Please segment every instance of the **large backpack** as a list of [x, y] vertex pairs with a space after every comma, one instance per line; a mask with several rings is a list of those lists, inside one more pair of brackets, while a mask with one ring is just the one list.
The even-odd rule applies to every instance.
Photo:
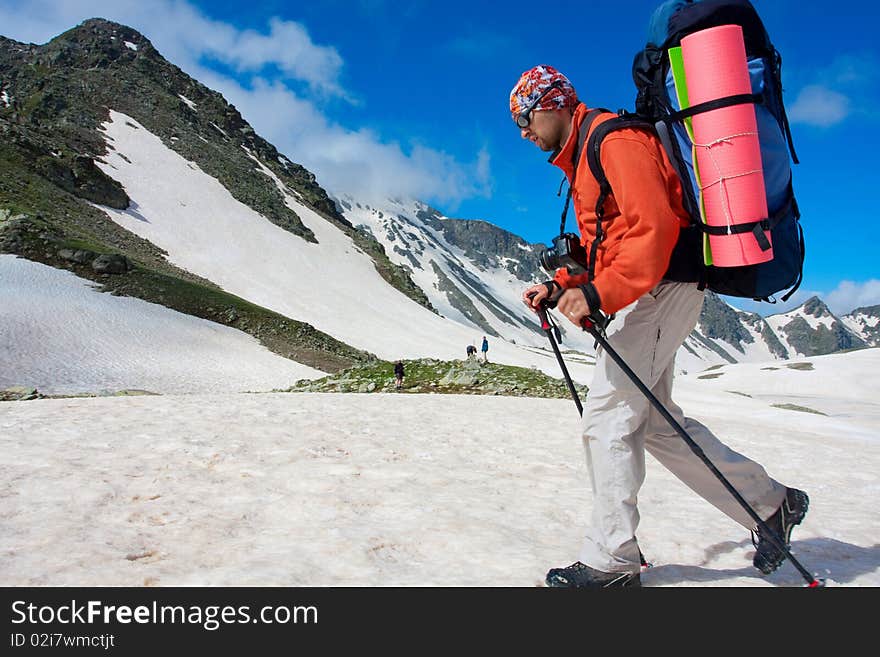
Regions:
[[[691, 216], [691, 226], [681, 231], [665, 279], [697, 282], [720, 294], [773, 302], [775, 293], [788, 290], [781, 298], [786, 301], [800, 285], [804, 258], [804, 239], [791, 181], [791, 160], [798, 163], [782, 99], [781, 57], [774, 47], [757, 12], [748, 0], [668, 0], [656, 10], [649, 25], [649, 40], [645, 48], [636, 54], [633, 65], [633, 77], [638, 90], [635, 113], [621, 111], [619, 116], [601, 123], [592, 133], [587, 144], [589, 165], [602, 190], [596, 206], [600, 213], [606, 196], [612, 192], [599, 158], [602, 140], [610, 131], [628, 127], [655, 131], [682, 181], [684, 206]], [[753, 231], [760, 241], [768, 228], [771, 234], [773, 259], [759, 264], [719, 268], [704, 260], [704, 240], [709, 233], [719, 234], [722, 229], [706, 225], [700, 218], [699, 189], [692, 161], [692, 144], [684, 119], [697, 113], [745, 102], [755, 103], [755, 108], [769, 216], [762, 221], [734, 226], [738, 232]], [[742, 26], [752, 90], [752, 94], [724, 98], [681, 111], [678, 102], [668, 50], [680, 45], [683, 37], [700, 30], [731, 24]]]

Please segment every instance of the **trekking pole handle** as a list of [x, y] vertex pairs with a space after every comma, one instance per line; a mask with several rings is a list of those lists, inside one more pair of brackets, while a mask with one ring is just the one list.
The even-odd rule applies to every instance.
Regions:
[[598, 309], [590, 311], [591, 313], [583, 318], [580, 323], [583, 330], [591, 333], [594, 331], [604, 334], [606, 328], [614, 316], [606, 316]]
[[[539, 302], [538, 308], [534, 310], [537, 314], [541, 323], [542, 330], [546, 331], [551, 328], [547, 315], [547, 311], [549, 304], [546, 299]], [[530, 299], [534, 298], [537, 292], [531, 292], [526, 296]]]

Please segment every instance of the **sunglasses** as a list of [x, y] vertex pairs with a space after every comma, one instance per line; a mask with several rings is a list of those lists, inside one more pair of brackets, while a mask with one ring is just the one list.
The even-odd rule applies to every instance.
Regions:
[[531, 119], [531, 114], [534, 109], [543, 98], [545, 96], [554, 89], [559, 89], [562, 87], [562, 83], [557, 80], [552, 83], [524, 110], [516, 116], [515, 120], [516, 124], [519, 128], [524, 129], [530, 125]]

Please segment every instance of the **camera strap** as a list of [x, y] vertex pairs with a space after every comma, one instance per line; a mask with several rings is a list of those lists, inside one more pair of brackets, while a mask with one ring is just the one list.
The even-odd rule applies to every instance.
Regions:
[[566, 219], [577, 174], [579, 158], [591, 127], [598, 115], [609, 110], [598, 108], [590, 111], [585, 117], [580, 126], [577, 146], [573, 154], [573, 171], [561, 217], [560, 230], [559, 235], [565, 234]]

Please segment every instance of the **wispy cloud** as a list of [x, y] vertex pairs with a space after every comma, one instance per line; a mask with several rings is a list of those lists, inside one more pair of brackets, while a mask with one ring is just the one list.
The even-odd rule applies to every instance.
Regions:
[[795, 101], [788, 112], [789, 118], [792, 122], [798, 122], [823, 127], [827, 127], [838, 123], [844, 120], [850, 112], [850, 98], [840, 93], [819, 85], [811, 85], [802, 89]]
[[482, 148], [473, 162], [462, 162], [440, 150], [416, 143], [405, 145], [383, 139], [373, 131], [366, 129], [353, 130], [330, 120], [311, 103], [301, 98], [279, 81], [256, 78], [248, 88], [209, 70], [202, 70], [198, 79], [220, 92], [288, 158], [302, 164], [315, 173], [320, 184], [335, 194], [348, 194], [360, 200], [377, 203], [391, 197], [407, 197], [446, 203], [445, 210], [454, 211], [463, 198], [486, 197], [490, 192], [490, 161], [488, 151]]
[[842, 281], [827, 297], [826, 302], [831, 310], [836, 314], [846, 314], [859, 307], [871, 306], [880, 304], [880, 280], [872, 279], [861, 283], [849, 281]]
[[876, 115], [878, 68], [878, 63], [875, 55], [868, 53], [863, 55], [845, 54], [837, 56], [827, 66], [817, 69], [811, 76], [812, 81], [801, 89], [788, 111], [790, 121], [822, 127], [836, 125], [852, 115]]
[[828, 66], [818, 70], [817, 75], [820, 80], [826, 80], [833, 84], [842, 85], [866, 86], [873, 83], [878, 78], [878, 62], [874, 53], [865, 53], [863, 54], [842, 54], [835, 57]]
[[[269, 21], [269, 31], [266, 35], [253, 30], [239, 32], [224, 25], [218, 27], [214, 24], [214, 38], [207, 44], [197, 44], [201, 46], [208, 45], [212, 56], [235, 67], [239, 72], [258, 72], [268, 65], [275, 65], [283, 74], [308, 83], [321, 92], [342, 97], [347, 95], [338, 82], [343, 65], [343, 60], [335, 48], [315, 44], [302, 24], [271, 17]], [[206, 52], [199, 48], [195, 54], [200, 55]]]
[[[143, 33], [167, 59], [207, 86], [222, 93], [260, 134], [288, 157], [314, 171], [321, 185], [337, 193], [348, 193], [371, 201], [403, 196], [456, 205], [466, 198], [490, 194], [490, 163], [487, 150], [479, 153], [474, 162], [462, 162], [440, 149], [419, 143], [402, 145], [371, 131], [331, 121], [321, 108], [330, 97], [357, 104], [357, 94], [343, 85], [345, 62], [334, 46], [315, 43], [304, 24], [269, 17], [265, 30], [243, 30], [231, 24], [212, 19], [184, 0], [78, 0], [74, 2], [51, 0], [4, 0], [0, 7], [0, 33], [20, 41], [43, 43], [90, 17], [101, 17], [127, 25]], [[236, 73], [235, 78], [217, 69], [216, 61]]]

